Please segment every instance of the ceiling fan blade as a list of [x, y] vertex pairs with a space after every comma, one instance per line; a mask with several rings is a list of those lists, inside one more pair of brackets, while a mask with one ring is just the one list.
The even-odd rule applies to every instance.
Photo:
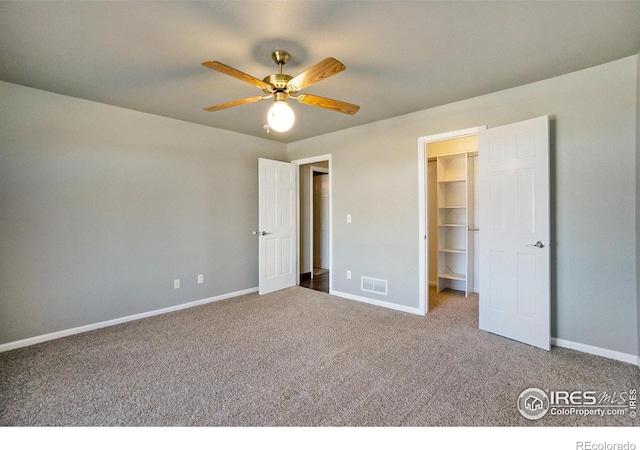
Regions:
[[329, 57], [313, 66], [296, 76], [288, 82], [288, 86], [292, 87], [293, 90], [298, 91], [324, 79], [334, 75], [342, 71], [346, 68], [341, 62], [331, 57]]
[[231, 101], [211, 106], [203, 108], [206, 111], [212, 112], [228, 108], [245, 104], [253, 103], [271, 97], [269, 96], [253, 96], [255, 97], [250, 97]]
[[206, 61], [201, 64], [205, 67], [215, 70], [243, 81], [253, 85], [261, 89], [265, 90], [271, 90], [271, 85], [265, 82], [245, 73], [224, 64], [217, 61]]
[[360, 106], [345, 102], [308, 94], [302, 94], [295, 97], [300, 103], [323, 108], [351, 115], [353, 115], [359, 111]]

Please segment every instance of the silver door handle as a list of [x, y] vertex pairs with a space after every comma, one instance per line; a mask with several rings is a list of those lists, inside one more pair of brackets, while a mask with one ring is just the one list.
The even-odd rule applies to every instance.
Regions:
[[260, 235], [265, 236], [263, 235], [271, 234], [270, 232], [262, 231], [261, 232], [257, 231], [253, 231], [254, 236], [255, 235], [259, 235], [260, 237]]
[[545, 246], [545, 245], [542, 241], [538, 241], [534, 244], [527, 244], [526, 247], [531, 247], [544, 248]]

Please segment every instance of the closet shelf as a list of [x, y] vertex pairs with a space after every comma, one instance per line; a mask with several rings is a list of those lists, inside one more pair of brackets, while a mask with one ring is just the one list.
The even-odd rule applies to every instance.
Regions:
[[473, 239], [473, 234], [467, 233], [468, 225], [474, 222], [473, 213], [474, 198], [473, 193], [473, 172], [472, 167], [468, 162], [466, 152], [448, 154], [437, 157], [437, 201], [438, 253], [437, 287], [438, 293], [446, 288], [465, 290], [467, 297], [473, 290], [473, 269], [472, 265]]
[[445, 183], [443, 184], [450, 183], [461, 183], [466, 182], [466, 179], [464, 178], [454, 178], [450, 179], [438, 180], [439, 183]]
[[466, 249], [462, 248], [440, 248], [439, 250], [440, 252], [451, 253], [460, 253], [462, 254], [466, 253]]
[[439, 273], [438, 277], [441, 278], [453, 280], [457, 280], [466, 281], [466, 275], [464, 274], [450, 272]]

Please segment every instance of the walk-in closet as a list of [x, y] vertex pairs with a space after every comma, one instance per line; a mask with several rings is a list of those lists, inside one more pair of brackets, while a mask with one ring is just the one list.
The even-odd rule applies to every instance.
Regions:
[[428, 247], [429, 285], [436, 288], [437, 292], [448, 289], [464, 292], [466, 297], [478, 291], [477, 257], [478, 229], [476, 224], [478, 199], [477, 198], [477, 167], [478, 139], [476, 135], [428, 143], [427, 148], [428, 166], [427, 181]]

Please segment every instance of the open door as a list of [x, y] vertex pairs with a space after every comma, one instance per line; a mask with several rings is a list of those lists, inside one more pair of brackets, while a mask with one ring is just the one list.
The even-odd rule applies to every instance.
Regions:
[[296, 165], [294, 164], [260, 158], [259, 163], [258, 187], [259, 191], [259, 231], [257, 232], [259, 240], [259, 295], [265, 294], [296, 285], [296, 191]]
[[481, 329], [544, 349], [550, 350], [550, 255], [549, 178], [549, 118], [545, 116], [521, 122], [479, 131], [479, 189], [480, 269], [479, 324]]

